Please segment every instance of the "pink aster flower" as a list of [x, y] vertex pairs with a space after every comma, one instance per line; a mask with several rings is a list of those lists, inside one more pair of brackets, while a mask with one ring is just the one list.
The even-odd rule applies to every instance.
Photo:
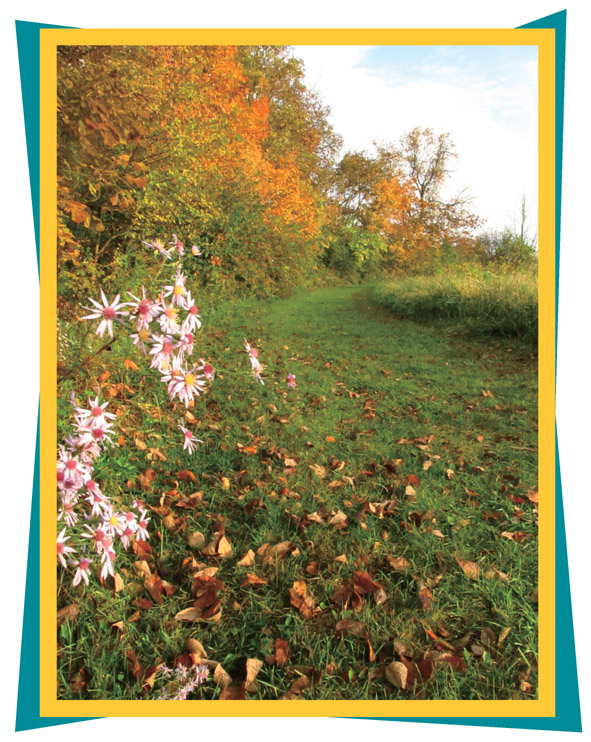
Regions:
[[104, 532], [113, 539], [115, 534], [120, 535], [123, 533], [127, 524], [125, 514], [116, 512], [112, 506], [108, 506], [103, 513], [103, 520], [102, 527]]
[[199, 249], [197, 245], [193, 245], [191, 249], [192, 254], [195, 256], [201, 256], [202, 254], [201, 250]]
[[89, 307], [83, 307], [89, 309], [92, 313], [81, 318], [82, 320], [101, 319], [96, 331], [96, 333], [102, 338], [107, 329], [111, 338], [113, 336], [113, 321], [121, 321], [122, 317], [127, 315], [127, 312], [122, 312], [121, 309], [125, 304], [119, 302], [120, 297], [119, 293], [110, 305], [102, 289], [101, 290], [101, 298], [104, 304], [102, 305], [90, 297], [89, 301], [93, 304], [95, 308]]
[[208, 381], [213, 381], [215, 377], [215, 369], [211, 364], [207, 363], [202, 359], [199, 360], [200, 365], [199, 370]]
[[178, 346], [179, 350], [179, 358], [183, 360], [185, 353], [189, 356], [193, 353], [194, 335], [189, 332], [183, 332], [181, 327], [181, 334], [179, 340]]
[[144, 509], [140, 514], [138, 521], [138, 527], [136, 533], [136, 539], [139, 539], [145, 541], [149, 540], [149, 534], [147, 530], [147, 526], [151, 518], [147, 518], [147, 513]]
[[187, 429], [181, 424], [179, 424], [179, 428], [182, 430], [184, 438], [183, 450], [188, 450], [189, 454], [195, 453], [196, 448], [196, 443], [203, 443], [203, 441], [195, 438], [191, 430]]
[[168, 335], [178, 334], [180, 329], [178, 318], [178, 307], [175, 307], [173, 303], [167, 306], [162, 299], [162, 312], [158, 320], [161, 330]]
[[107, 576], [109, 574], [114, 577], [114, 563], [116, 556], [115, 552], [111, 549], [105, 548], [101, 555], [101, 562], [103, 563], [103, 567], [101, 571], [101, 578], [104, 580]]
[[183, 370], [183, 378], [175, 386], [172, 391], [171, 401], [178, 394], [179, 400], [184, 403], [187, 408], [190, 402], [194, 400], [194, 396], [198, 396], [204, 391], [205, 387], [204, 377], [197, 374], [197, 369], [193, 366], [192, 368]]
[[246, 338], [244, 339], [245, 349], [248, 354], [250, 360], [253, 373], [254, 377], [264, 386], [264, 382], [261, 376], [263, 370], [262, 366], [258, 360], [258, 350], [250, 346]]
[[161, 371], [168, 370], [171, 364], [176, 344], [172, 338], [168, 336], [153, 335], [153, 343], [149, 353], [155, 356], [154, 357], [151, 364], [151, 368], [156, 368]]
[[171, 305], [184, 306], [184, 298], [187, 292], [185, 287], [186, 277], [179, 269], [175, 275], [174, 285], [164, 286], [165, 291], [164, 296], [171, 296]]
[[72, 586], [77, 586], [83, 579], [87, 586], [89, 583], [89, 575], [90, 567], [92, 560], [88, 558], [84, 557], [78, 561], [73, 563], [77, 568], [73, 579]]
[[151, 248], [160, 254], [166, 259], [170, 259], [170, 250], [166, 250], [163, 243], [159, 240], [155, 239], [150, 242], [142, 241], [142, 244], [144, 244]]
[[109, 403], [108, 401], [101, 404], [98, 395], [94, 400], [88, 399], [88, 408], [75, 407], [76, 417], [77, 422], [80, 421], [79, 427], [84, 428], [89, 424], [91, 425], [100, 424], [107, 419], [116, 419], [116, 414], [106, 412], [106, 408]]
[[106, 420], [99, 421], [95, 420], [94, 424], [87, 424], [87, 426], [80, 428], [79, 445], [84, 446], [88, 444], [104, 444], [108, 443], [112, 445], [112, 441], [110, 437], [112, 435], [111, 424], [106, 422]]
[[134, 299], [134, 302], [128, 302], [127, 306], [131, 307], [131, 315], [137, 315], [137, 330], [148, 329], [152, 320], [158, 316], [162, 309], [157, 303], [147, 298], [145, 292], [145, 288], [142, 286], [142, 298], [140, 299], [128, 291], [128, 295]]
[[74, 511], [75, 503], [71, 502], [68, 502], [64, 499], [62, 499], [62, 507], [58, 513], [57, 521], [59, 521], [63, 517], [65, 522], [67, 526], [71, 527], [75, 525], [78, 520], [78, 514]]
[[171, 245], [177, 250], [179, 258], [180, 257], [182, 257], [184, 253], [184, 247], [183, 245], [177, 237], [176, 234], [173, 233], [172, 237], [173, 241], [168, 244]]
[[145, 344], [150, 341], [151, 338], [149, 330], [145, 328], [142, 328], [136, 333], [130, 335], [131, 338], [134, 345], [141, 349], [144, 354], [147, 354], [146, 346]]
[[62, 566], [65, 568], [67, 567], [65, 556], [68, 553], [74, 553], [75, 549], [72, 547], [66, 545], [65, 543], [70, 537], [64, 535], [67, 528], [64, 528], [58, 536], [57, 539], [57, 556]]
[[288, 374], [285, 380], [287, 384], [288, 388], [295, 389], [296, 387], [295, 375], [290, 373], [291, 374]]
[[200, 329], [202, 325], [199, 314], [199, 311], [192, 298], [189, 290], [185, 296], [184, 307], [187, 311], [187, 315], [183, 321], [182, 326], [182, 330], [185, 332], [194, 332], [198, 329]]
[[94, 529], [89, 525], [85, 525], [86, 533], [81, 533], [81, 537], [93, 540], [96, 551], [100, 553], [103, 549], [108, 548], [104, 545], [108, 543], [110, 549], [111, 541], [100, 525]]

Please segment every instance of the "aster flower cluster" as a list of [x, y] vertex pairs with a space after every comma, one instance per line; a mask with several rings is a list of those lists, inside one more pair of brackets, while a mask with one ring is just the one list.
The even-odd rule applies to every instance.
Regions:
[[[156, 298], [150, 298], [142, 286], [140, 296], [127, 291], [130, 301], [120, 303], [120, 295], [110, 303], [101, 289], [102, 304], [90, 298], [92, 312], [81, 319], [99, 319], [96, 333], [102, 337], [107, 330], [112, 337], [114, 321], [125, 324], [129, 330], [132, 341], [143, 353], [151, 358], [150, 366], [160, 374], [161, 381], [165, 383], [170, 401], [177, 399], [188, 408], [206, 389], [215, 376], [214, 367], [203, 359], [193, 360], [193, 356], [196, 333], [202, 326], [198, 308], [186, 284], [186, 275], [178, 268], [169, 285], [164, 285]], [[183, 243], [174, 235], [169, 250], [158, 240], [144, 243], [168, 259], [175, 250], [179, 261], [184, 253]], [[196, 449], [196, 443], [202, 443], [188, 430], [180, 426], [183, 434], [184, 449], [192, 454]], [[199, 256], [200, 250], [193, 245], [192, 253]]]
[[[88, 399], [88, 407], [77, 406], [73, 397], [75, 434], [69, 436], [58, 449], [57, 462], [58, 523], [65, 524], [57, 538], [57, 557], [63, 569], [75, 568], [72, 584], [76, 587], [82, 580], [88, 585], [93, 556], [102, 567], [100, 574], [103, 580], [109, 575], [114, 576], [115, 544], [118, 540], [125, 550], [136, 539], [149, 540], [148, 527], [149, 518], [140, 501], [135, 501], [132, 511], [116, 510], [109, 496], [104, 493], [94, 478], [94, 463], [107, 445], [113, 445], [111, 440], [114, 415], [106, 410], [109, 402], [101, 403], [98, 396], [94, 400]], [[81, 554], [77, 560], [72, 557]]]
[[165, 665], [159, 668], [166, 678], [166, 684], [162, 692], [155, 700], [186, 700], [190, 694], [198, 687], [204, 683], [209, 674], [209, 669], [204, 665], [195, 665], [191, 669], [179, 663], [173, 670]]

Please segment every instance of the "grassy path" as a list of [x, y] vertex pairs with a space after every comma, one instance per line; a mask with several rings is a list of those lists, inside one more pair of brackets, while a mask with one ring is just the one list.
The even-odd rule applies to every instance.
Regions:
[[[362, 288], [328, 288], [286, 300], [223, 309], [206, 315], [203, 354], [215, 364], [217, 377], [207, 396], [194, 407], [196, 433], [206, 442], [192, 458], [165, 443], [179, 417], [153, 414], [159, 382], [145, 368], [120, 374], [136, 393], [127, 400], [126, 424], [135, 431], [126, 445], [101, 464], [105, 483], [128, 499], [135, 494], [133, 479], [150, 467], [152, 482], [143, 494], [162, 539], [152, 541], [151, 569], [177, 589], [160, 604], [137, 603], [141, 590], [130, 553], [122, 591], [91, 587], [99, 611], [81, 600], [79, 622], [62, 626], [62, 697], [139, 697], [141, 688], [128, 671], [122, 650], [130, 647], [144, 666], [172, 661], [185, 651], [187, 637], [199, 638], [210, 659], [221, 662], [237, 686], [244, 680], [247, 657], [265, 661], [248, 698], [279, 698], [293, 687], [306, 698], [533, 698], [536, 692], [537, 597], [537, 514], [533, 491], [537, 490], [537, 387], [535, 358], [513, 342], [467, 342], [420, 324], [393, 319], [386, 311], [372, 306]], [[176, 621], [174, 615], [193, 604], [191, 589], [197, 564], [219, 567], [214, 622], [192, 624]], [[244, 336], [259, 349], [266, 386], [253, 382], [243, 348]], [[197, 531], [215, 552], [223, 532], [233, 550], [228, 557], [205, 555], [186, 540]], [[181, 469], [192, 470], [198, 481], [175, 481], [180, 498], [201, 492], [193, 508], [179, 508], [179, 497], [164, 495]], [[383, 673], [394, 660], [408, 667], [408, 688], [399, 689]], [[136, 438], [160, 441], [167, 461], [158, 461], [132, 444]], [[95, 668], [83, 690], [72, 690], [71, 674], [82, 667]], [[124, 637], [118, 652], [106, 652], [116, 621], [124, 621]], [[221, 688], [210, 678], [200, 697], [218, 698]], [[295, 373], [298, 389], [286, 391], [285, 374]], [[63, 587], [62, 604], [75, 599]], [[244, 567], [237, 562], [252, 549]]]

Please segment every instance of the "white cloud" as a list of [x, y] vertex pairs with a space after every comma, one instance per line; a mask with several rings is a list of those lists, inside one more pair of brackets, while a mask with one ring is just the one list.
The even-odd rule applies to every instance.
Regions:
[[403, 133], [417, 126], [433, 128], [436, 132], [448, 131], [457, 147], [458, 158], [457, 167], [450, 181], [450, 190], [468, 189], [474, 198], [473, 209], [487, 220], [487, 227], [501, 228], [511, 222], [524, 192], [532, 206], [532, 223], [537, 218], [537, 62], [523, 62], [523, 72], [516, 70], [513, 79], [486, 79], [469, 75], [446, 54], [444, 67], [421, 67], [419, 75], [416, 66], [406, 82], [389, 80], [386, 72], [364, 65], [364, 58], [370, 47], [323, 47], [297, 46], [294, 53], [305, 62], [308, 85], [316, 90], [331, 110], [331, 121], [336, 131], [343, 136], [345, 149], [370, 149], [373, 140], [396, 142]]

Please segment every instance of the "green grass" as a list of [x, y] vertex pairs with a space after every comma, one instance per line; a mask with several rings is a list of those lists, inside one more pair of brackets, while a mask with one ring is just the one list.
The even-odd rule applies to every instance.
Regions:
[[375, 287], [373, 293], [374, 300], [400, 317], [431, 321], [436, 320], [461, 326], [470, 334], [477, 337], [488, 335], [509, 337], [518, 335], [524, 342], [537, 343], [538, 315], [537, 277], [529, 272], [497, 274], [483, 273], [476, 275], [465, 273], [409, 277], [381, 284]]
[[[126, 507], [138, 494], [157, 511], [163, 494], [176, 485], [183, 496], [198, 490], [204, 495], [198, 510], [181, 510], [169, 499], [151, 518], [151, 569], [177, 588], [176, 594], [147, 609], [138, 609], [137, 597], [147, 598], [133, 564], [138, 559], [131, 551], [118, 558], [117, 569], [126, 586], [116, 594], [110, 582], [73, 588], [61, 572], [58, 607], [77, 602], [81, 613], [59, 629], [59, 698], [146, 698], [124, 655], [131, 648], [143, 666], [174, 662], [184, 651], [188, 637], [199, 638], [211, 660], [220, 661], [236, 682], [243, 680], [245, 659], [273, 656], [276, 638], [288, 642], [290, 664], [280, 668], [265, 661], [249, 698], [279, 699], [303, 671], [315, 681], [303, 696], [309, 699], [378, 699], [391, 698], [490, 699], [535, 698], [537, 685], [537, 605], [529, 598], [537, 585], [537, 512], [525, 492], [537, 489], [537, 363], [530, 346], [504, 338], [484, 340], [449, 338], [437, 328], [398, 319], [374, 305], [363, 288], [325, 289], [279, 301], [235, 303], [203, 312], [205, 331], [198, 337], [196, 354], [213, 361], [217, 376], [207, 395], [196, 402], [194, 431], [206, 442], [192, 458], [182, 452], [177, 424], [185, 408], [170, 409], [161, 383], [124, 338], [60, 386], [59, 397], [66, 401], [72, 388], [82, 398], [94, 391], [105, 367], [112, 372], [101, 393], [108, 396], [110, 385], [122, 382], [132, 389], [112, 399], [125, 442], [99, 459], [96, 476], [107, 493]], [[192, 575], [184, 561], [193, 554], [200, 563], [219, 567], [223, 615], [218, 623], [185, 624], [174, 619], [177, 612], [192, 605]], [[456, 647], [465, 669], [437, 660], [429, 680], [406, 691], [393, 686], [379, 673], [404, 651], [417, 661], [438, 649], [427, 628]], [[379, 606], [368, 593], [359, 610], [344, 609], [330, 600], [338, 586], [351, 582], [360, 568], [383, 587], [388, 599]], [[189, 548], [185, 537], [195, 530], [203, 533], [208, 543], [221, 519], [234, 553], [228, 559], [208, 558]], [[277, 563], [239, 567], [237, 562], [248, 550], [290, 540], [292, 551]], [[304, 580], [320, 611], [308, 619], [290, 604], [289, 590], [296, 580]], [[253, 382], [242, 338], [258, 347], [267, 385]], [[366, 637], [335, 634], [336, 623], [346, 618], [363, 623], [375, 657], [371, 660]], [[346, 529], [309, 521], [305, 514], [345, 512]], [[427, 614], [419, 601], [418, 580], [431, 585], [433, 609]], [[164, 452], [167, 461], [153, 460], [133, 443], [137, 437]], [[465, 575], [455, 558], [476, 562], [480, 569], [476, 581]], [[195, 697], [216, 699], [221, 691], [211, 677]], [[156, 474], [150, 489], [141, 491], [135, 480], [149, 468]], [[411, 565], [404, 573], [393, 570], [387, 557], [405, 557]], [[366, 512], [367, 503], [391, 502], [389, 514]], [[59, 435], [66, 433], [68, 405], [64, 400], [59, 408]], [[266, 578], [267, 585], [243, 586], [247, 572]], [[420, 478], [414, 499], [405, 494], [409, 475]], [[288, 372], [296, 374], [297, 390], [288, 393], [283, 380]], [[198, 482], [177, 481], [176, 472], [190, 468]], [[482, 630], [495, 632], [492, 648], [481, 644]], [[125, 370], [123, 358], [135, 358], [139, 371]], [[323, 480], [310, 469], [311, 464], [327, 468]], [[165, 527], [165, 513], [177, 519], [173, 531]], [[257, 447], [253, 455], [242, 454], [237, 444]], [[310, 562], [318, 562], [317, 576], [305, 571]], [[511, 630], [499, 647], [495, 642], [505, 629]], [[70, 330], [75, 349], [80, 328]], [[519, 532], [519, 543], [501, 534]], [[122, 637], [111, 626], [123, 621]], [[286, 472], [285, 458], [297, 460]], [[348, 563], [334, 561], [344, 554]]]

